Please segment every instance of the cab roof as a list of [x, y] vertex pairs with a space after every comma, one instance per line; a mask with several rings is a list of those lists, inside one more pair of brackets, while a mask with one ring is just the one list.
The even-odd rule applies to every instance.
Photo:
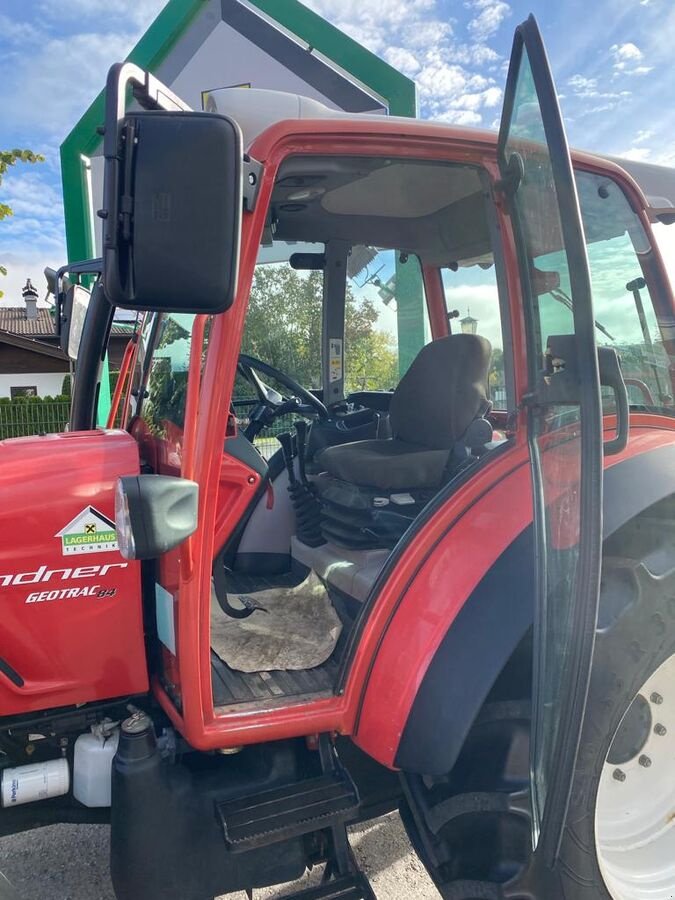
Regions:
[[[261, 89], [231, 89], [220, 92], [218, 111], [234, 118], [242, 129], [245, 145], [249, 146], [269, 128], [283, 120], [326, 119], [377, 123], [380, 130], [386, 121], [387, 126], [398, 133], [428, 135], [435, 132], [457, 139], [494, 146], [497, 140], [497, 133], [493, 131], [412, 118], [347, 113], [327, 106], [315, 100], [300, 95]], [[635, 180], [653, 213], [668, 215], [670, 210], [675, 210], [675, 169], [668, 167], [585, 151], [573, 150], [572, 154], [576, 161], [592, 161], [619, 166]]]

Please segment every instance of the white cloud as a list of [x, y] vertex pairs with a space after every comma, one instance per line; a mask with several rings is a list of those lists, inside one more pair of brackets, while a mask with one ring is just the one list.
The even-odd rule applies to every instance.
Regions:
[[471, 7], [479, 13], [468, 23], [468, 30], [475, 39], [483, 41], [496, 33], [502, 23], [511, 13], [510, 5], [502, 0], [475, 0]]
[[384, 51], [383, 56], [388, 63], [401, 72], [409, 77], [413, 77], [420, 70], [421, 66], [419, 62], [412, 52], [402, 47], [393, 46]]
[[632, 42], [627, 42], [620, 44], [615, 44], [610, 48], [615, 58], [619, 62], [624, 62], [638, 60], [642, 59], [643, 55], [641, 50]]
[[495, 107], [501, 101], [501, 72], [496, 80], [490, 73], [501, 63], [502, 57], [486, 42], [510, 11], [508, 4], [502, 0], [468, 0], [466, 5], [470, 12], [470, 21], [466, 26], [470, 38], [463, 40], [457, 32], [458, 22], [447, 17], [439, 0], [346, 0], [338, 5], [332, 0], [306, 0], [310, 7], [417, 82], [421, 116], [478, 125], [481, 121], [480, 109]]
[[598, 88], [597, 79], [585, 77], [579, 74], [576, 74], [569, 78], [567, 83], [573, 90], [576, 96], [584, 98], [588, 98], [598, 96]]
[[644, 147], [633, 147], [616, 154], [619, 156], [630, 160], [639, 161], [645, 161], [649, 159], [651, 155], [651, 149]]
[[464, 126], [476, 126], [482, 123], [482, 118], [480, 114], [470, 110], [460, 109], [455, 109], [449, 108], [435, 118], [439, 121]]
[[65, 23], [76, 23], [81, 27], [88, 22], [100, 23], [105, 22], [116, 22], [119, 28], [121, 23], [126, 31], [135, 30], [142, 34], [166, 4], [166, 0], [104, 0], [43, 0], [39, 5], [40, 13], [48, 19], [63, 25]]
[[653, 129], [647, 129], [638, 131], [636, 136], [634, 137], [633, 142], [635, 144], [641, 144], [649, 140], [653, 137], [655, 133]]
[[653, 67], [640, 64], [644, 56], [643, 52], [639, 49], [637, 45], [631, 42], [627, 42], [620, 44], [615, 44], [610, 47], [610, 51], [614, 59], [613, 66], [616, 77], [620, 75], [645, 75], [652, 71]]
[[15, 20], [5, 15], [0, 14], [0, 32], [3, 40], [10, 44], [24, 45], [27, 42], [33, 42], [39, 38], [40, 34], [39, 30], [29, 22]]
[[489, 87], [483, 93], [483, 105], [487, 108], [491, 108], [497, 106], [501, 103], [503, 92], [501, 88], [497, 87]]
[[[612, 110], [617, 107], [620, 102], [624, 101], [631, 96], [631, 91], [626, 90], [618, 91], [601, 91], [598, 78], [582, 76], [578, 73], [568, 78], [567, 83], [572, 91], [572, 97], [577, 100], [583, 101], [580, 107], [575, 110], [576, 115], [580, 118]], [[568, 125], [572, 120], [568, 115], [564, 118]]]
[[64, 38], [46, 38], [43, 44], [20, 57], [10, 65], [5, 64], [2, 76], [3, 88], [0, 100], [0, 119], [11, 122], [15, 129], [32, 128], [38, 123], [41, 131], [62, 139], [95, 98], [105, 82], [107, 71], [112, 63], [125, 58], [133, 42], [128, 35], [113, 32], [105, 33], [77, 33]]

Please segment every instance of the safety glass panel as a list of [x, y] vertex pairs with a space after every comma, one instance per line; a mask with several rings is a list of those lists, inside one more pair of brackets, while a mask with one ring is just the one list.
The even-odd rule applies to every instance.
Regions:
[[[573, 675], [589, 671], [593, 637], [584, 644], [577, 633], [578, 621], [586, 606], [593, 613], [598, 597], [591, 577], [587, 585], [581, 572], [582, 508], [588, 493], [582, 483], [582, 466], [592, 463], [592, 477], [599, 479], [599, 444], [595, 456], [586, 454], [583, 429], [596, 428], [595, 417], [583, 415], [577, 363], [586, 349], [579, 341], [580, 310], [574, 311], [575, 302], [590, 308], [590, 290], [578, 271], [588, 271], [568, 152], [539, 36], [534, 34], [538, 76], [534, 77], [526, 38], [522, 42], [517, 78], [505, 105], [510, 126], [500, 137], [503, 173], [512, 195], [512, 209], [521, 255], [521, 271], [527, 292], [526, 313], [531, 392], [528, 418], [539, 567], [536, 600], [532, 763], [533, 837], [537, 843], [546, 811], [563, 822], [570, 777], [562, 777], [561, 766], [573, 768], [583, 713], [586, 683], [582, 677], [577, 687]], [[570, 315], [551, 318], [546, 312], [564, 294]], [[586, 328], [590, 359], [594, 362], [595, 348]], [[561, 170], [569, 183], [560, 193]], [[553, 95], [545, 105], [542, 97], [548, 90]], [[555, 786], [556, 798], [546, 805]]]

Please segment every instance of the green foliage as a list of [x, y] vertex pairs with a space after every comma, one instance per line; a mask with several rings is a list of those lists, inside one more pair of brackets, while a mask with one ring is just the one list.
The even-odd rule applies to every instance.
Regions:
[[153, 359], [150, 375], [147, 386], [148, 395], [143, 405], [143, 417], [148, 427], [157, 437], [164, 438], [168, 434], [167, 423], [171, 423], [179, 428], [183, 428], [186, 402], [188, 367], [190, 351], [191, 333], [173, 317], [168, 316], [163, 319], [162, 332]]
[[[33, 164], [44, 161], [44, 156], [37, 154], [29, 149], [16, 149], [0, 151], [0, 186], [4, 176], [9, 168], [19, 162]], [[7, 204], [0, 202], [0, 220], [13, 215], [13, 209]], [[6, 268], [0, 264], [0, 274], [4, 276], [7, 272]], [[0, 298], [4, 295], [0, 290]]]
[[[258, 358], [288, 374], [305, 387], [316, 388], [320, 386], [321, 376], [322, 288], [322, 273], [315, 271], [303, 275], [286, 265], [266, 265], [257, 268], [251, 291], [242, 348], [242, 352]], [[397, 354], [393, 336], [376, 329], [378, 314], [375, 304], [369, 299], [357, 299], [348, 288], [345, 315], [345, 342], [346, 390], [391, 389], [397, 381]]]
[[68, 421], [70, 409], [70, 398], [62, 395], [55, 396], [33, 397], [0, 398], [0, 441], [9, 438], [36, 435], [48, 433], [62, 432], [65, 428]]

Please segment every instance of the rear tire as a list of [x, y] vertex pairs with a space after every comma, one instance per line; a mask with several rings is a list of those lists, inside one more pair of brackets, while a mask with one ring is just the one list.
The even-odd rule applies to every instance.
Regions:
[[666, 900], [675, 896], [675, 744], [675, 678], [675, 521], [665, 517], [644, 517], [627, 526], [608, 546], [611, 551], [622, 550], [626, 557], [607, 557], [603, 566], [602, 607], [587, 709], [561, 855], [561, 875], [565, 898], [577, 900]]

